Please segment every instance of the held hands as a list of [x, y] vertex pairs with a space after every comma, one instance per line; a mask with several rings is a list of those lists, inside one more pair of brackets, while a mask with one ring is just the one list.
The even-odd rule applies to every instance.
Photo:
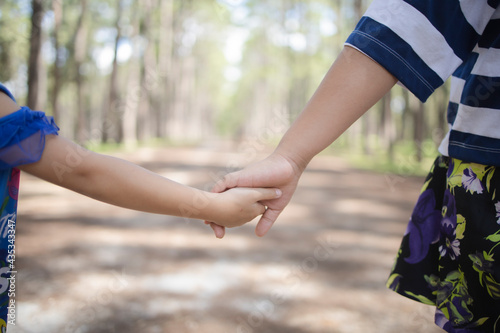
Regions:
[[[256, 227], [256, 235], [262, 237], [268, 232], [280, 214], [289, 202], [292, 197], [303, 170], [290, 160], [279, 154], [275, 153], [265, 159], [259, 162], [250, 165], [244, 169], [227, 175], [215, 185], [212, 191], [218, 193], [226, 191], [231, 192], [234, 187], [254, 187], [275, 188], [281, 190], [282, 195], [277, 198], [268, 198], [259, 202], [267, 207]], [[205, 223], [210, 224], [217, 238], [222, 238], [225, 233], [225, 227], [229, 225], [222, 225], [206, 221]]]
[[281, 190], [273, 188], [234, 188], [222, 193], [210, 193], [213, 198], [213, 219], [219, 224], [229, 228], [240, 226], [250, 221], [256, 217], [263, 214], [266, 210], [265, 206], [262, 202], [279, 198], [282, 194]]

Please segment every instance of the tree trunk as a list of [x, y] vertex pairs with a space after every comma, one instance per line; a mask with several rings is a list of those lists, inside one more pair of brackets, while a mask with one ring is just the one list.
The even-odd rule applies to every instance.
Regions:
[[416, 101], [418, 104], [417, 108], [414, 111], [414, 139], [416, 151], [417, 162], [421, 163], [422, 159], [422, 145], [424, 137], [424, 133], [425, 129], [424, 120], [425, 107], [424, 104], [417, 100]]
[[176, 73], [175, 77], [176, 81], [174, 93], [174, 103], [170, 119], [168, 125], [169, 130], [168, 137], [169, 137], [175, 140], [184, 140], [188, 138], [191, 127], [188, 123], [194, 121], [191, 117], [194, 112], [191, 107], [193, 103], [192, 99], [195, 88], [195, 68], [196, 62], [192, 55], [177, 59]]
[[114, 46], [114, 53], [112, 65], [112, 69], [110, 77], [108, 102], [103, 111], [102, 130], [102, 142], [107, 143], [112, 138], [117, 142], [121, 142], [122, 138], [122, 127], [118, 113], [121, 105], [119, 98], [118, 87], [118, 58], [117, 60], [119, 43], [122, 36], [120, 22], [123, 12], [123, 0], [119, 0], [117, 3], [117, 11], [115, 24], [116, 36]]
[[88, 31], [85, 23], [87, 10], [86, 6], [87, 4], [87, 0], [80, 0], [80, 8], [81, 14], [78, 20], [74, 41], [74, 58], [76, 71], [75, 75], [75, 79], [77, 91], [77, 99], [76, 103], [77, 109], [77, 121], [75, 131], [75, 138], [78, 143], [83, 144], [88, 139], [86, 110], [84, 101], [85, 99], [85, 80], [81, 72], [81, 67], [85, 61], [87, 49], [87, 37]]
[[51, 99], [52, 107], [52, 113], [56, 123], [59, 121], [59, 97], [61, 85], [61, 79], [60, 62], [62, 57], [61, 50], [59, 31], [61, 28], [63, 7], [62, 5], [62, 1], [58, 0], [52, 0], [52, 8], [54, 15], [54, 26], [53, 37], [55, 53], [55, 59], [52, 72], [53, 82], [53, 87]]
[[30, 37], [30, 49], [28, 67], [28, 87], [27, 106], [36, 111], [39, 107], [40, 79], [39, 75], [40, 67], [40, 58], [42, 39], [42, 28], [41, 24], [44, 13], [43, 4], [43, 0], [32, 0], [31, 34]]
[[388, 157], [391, 162], [394, 160], [394, 150], [395, 132], [395, 128], [392, 113], [391, 105], [392, 95], [390, 91], [382, 98], [381, 104], [382, 102], [382, 119], [381, 124], [383, 144], [388, 153]]
[[151, 1], [143, 1], [142, 4], [144, 10], [141, 27], [139, 34], [145, 38], [146, 44], [141, 62], [140, 77], [140, 96], [138, 97], [137, 114], [137, 139], [144, 140], [153, 136], [151, 125], [152, 121], [151, 108], [151, 98], [156, 91], [160, 82], [158, 73], [155, 73], [154, 45], [151, 27], [151, 22], [150, 18], [152, 14], [153, 5]]
[[438, 146], [440, 142], [448, 131], [447, 126], [447, 113], [449, 101], [449, 87], [446, 83], [444, 86], [439, 89], [439, 96], [437, 109], [438, 113], [438, 117], [437, 128], [433, 134], [433, 138]]
[[364, 12], [363, 9], [363, 0], [354, 0], [353, 7], [354, 7], [355, 19], [357, 21], [359, 21], [361, 18]]
[[401, 121], [401, 128], [399, 133], [397, 137], [397, 139], [402, 141], [407, 140], [411, 140], [411, 135], [408, 135], [407, 131], [408, 129], [408, 125], [413, 121], [411, 118], [410, 95], [409, 91], [405, 88], [403, 88], [402, 91], [402, 95], [404, 102], [404, 108], [402, 112]]
[[173, 19], [174, 7], [173, 0], [159, 0], [159, 4], [161, 13], [160, 18], [160, 33], [161, 38], [158, 38], [158, 63], [159, 83], [154, 94], [159, 105], [154, 109], [155, 124], [156, 122], [155, 137], [167, 137], [167, 124], [171, 110], [172, 100], [172, 62], [173, 56], [172, 52], [173, 48]]
[[151, 17], [151, 12], [152, 4], [150, 0], [140, 2], [137, 0], [134, 3], [134, 8], [131, 23], [133, 27], [134, 34], [131, 39], [133, 42], [139, 40], [136, 36], [141, 36], [143, 41], [147, 43], [145, 47], [138, 44], [132, 45], [136, 49], [143, 49], [144, 53], [138, 58], [138, 61], [131, 61], [129, 65], [129, 73], [127, 81], [127, 93], [125, 99], [123, 118], [123, 141], [126, 146], [133, 147], [137, 144], [138, 136], [140, 127], [142, 135], [145, 132], [144, 125], [147, 120], [147, 114], [140, 115], [141, 110], [147, 112], [149, 104], [148, 96], [148, 92], [146, 88], [145, 67], [147, 62], [149, 64], [149, 56], [148, 52], [150, 48], [149, 24]]
[[[190, 113], [194, 113], [191, 107], [196, 78], [196, 63], [191, 49], [186, 49], [186, 46], [183, 46], [184, 50], [181, 52], [176, 52], [172, 60], [172, 66], [173, 72], [171, 77], [174, 81], [171, 99], [173, 103], [169, 114], [168, 125], [168, 137], [175, 140], [183, 140], [187, 138], [187, 125], [190, 120]], [[185, 28], [182, 23], [191, 15], [192, 5], [192, 1], [183, 1], [181, 5], [180, 11], [177, 15], [177, 21], [174, 27], [174, 34], [180, 37], [185, 34]]]

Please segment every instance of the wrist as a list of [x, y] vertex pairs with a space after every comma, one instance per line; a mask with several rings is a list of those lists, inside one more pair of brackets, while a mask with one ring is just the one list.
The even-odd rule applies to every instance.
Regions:
[[214, 193], [200, 190], [200, 192], [203, 196], [203, 205], [200, 206], [198, 219], [207, 220], [214, 222], [220, 222], [223, 218], [221, 212], [224, 212], [228, 208], [221, 204], [220, 193]]
[[176, 202], [176, 208], [177, 212], [172, 214], [168, 209], [163, 214], [177, 215], [184, 218], [204, 220], [213, 221], [216, 217], [214, 211], [215, 193], [212, 193], [195, 188], [179, 185], [180, 187], [175, 198], [167, 197], [166, 202]]
[[293, 169], [296, 174], [302, 174], [312, 158], [306, 157], [301, 155], [297, 153], [292, 149], [288, 149], [285, 145], [279, 144], [273, 154], [278, 157], [287, 161], [291, 165]]

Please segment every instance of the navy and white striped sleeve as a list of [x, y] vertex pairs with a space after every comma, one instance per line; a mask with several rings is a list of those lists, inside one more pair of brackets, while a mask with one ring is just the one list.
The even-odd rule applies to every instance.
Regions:
[[423, 102], [453, 74], [456, 69], [469, 57], [480, 39], [483, 32], [499, 4], [499, 0], [374, 0], [365, 14], [345, 43], [359, 50], [383, 66], [396, 77], [406, 87]]

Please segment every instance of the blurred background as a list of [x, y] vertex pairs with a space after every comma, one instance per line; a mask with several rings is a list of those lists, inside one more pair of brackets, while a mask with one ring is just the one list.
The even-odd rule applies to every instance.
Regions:
[[[304, 176], [298, 192], [268, 238], [255, 239], [252, 224], [230, 232], [224, 241], [214, 240], [210, 230], [197, 221], [135, 213], [103, 205], [24, 175], [21, 184], [17, 244], [19, 270], [18, 325], [11, 330], [21, 332], [412, 332], [433, 331], [432, 310], [387, 292], [384, 285], [425, 173], [444, 134], [448, 84], [443, 85], [425, 105], [398, 85], [316, 160]], [[1, 0], [0, 5], [0, 80], [11, 89], [20, 103], [53, 116], [64, 135], [93, 150], [125, 158], [175, 180], [207, 190], [223, 174], [242, 167], [270, 152], [311, 96], [371, 0], [79, 0]]]
[[[266, 141], [277, 140], [304, 106], [343, 46], [345, 40], [369, 4], [370, 0], [281, 0], [272, 2], [256, 0], [81, 0], [3, 0], [0, 5], [0, 80], [13, 90], [19, 102], [53, 115], [65, 135], [92, 148], [103, 143], [133, 145], [161, 140], [176, 143], [198, 143], [213, 139], [242, 140], [264, 137]], [[448, 91], [446, 85], [424, 105], [398, 86], [336, 143], [336, 151], [358, 152], [362, 155], [377, 155], [385, 161], [395, 161], [401, 155], [413, 155], [417, 165], [424, 157], [435, 155], [435, 143], [440, 140], [446, 127], [445, 114]], [[278, 119], [270, 126], [269, 120], [273, 118]]]

